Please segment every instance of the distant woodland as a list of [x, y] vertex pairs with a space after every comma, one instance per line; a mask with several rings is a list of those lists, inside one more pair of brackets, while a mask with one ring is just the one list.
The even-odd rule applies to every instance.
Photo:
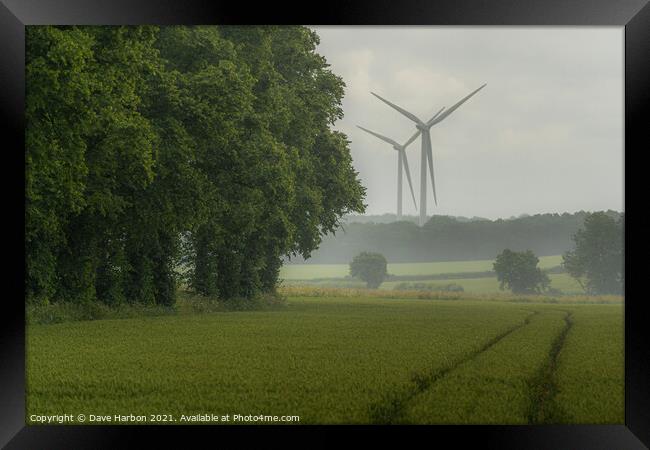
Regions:
[[[390, 263], [494, 259], [505, 247], [515, 251], [531, 250], [538, 256], [560, 255], [573, 247], [572, 237], [581, 227], [588, 212], [581, 211], [576, 213], [552, 213], [497, 220], [458, 218], [447, 216], [434, 216], [422, 227], [408, 220], [382, 224], [386, 216], [367, 217], [361, 218], [366, 223], [360, 223], [355, 215], [346, 217], [347, 222], [333, 234], [324, 238], [320, 248], [308, 259], [294, 258], [289, 263], [349, 263], [353, 257], [363, 251], [382, 253]], [[606, 213], [617, 220], [622, 214], [611, 210]]]

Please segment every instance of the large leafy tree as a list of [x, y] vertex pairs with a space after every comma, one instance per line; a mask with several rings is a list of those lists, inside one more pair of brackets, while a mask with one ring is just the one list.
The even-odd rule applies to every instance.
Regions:
[[569, 274], [577, 280], [587, 292], [594, 294], [622, 294], [624, 287], [624, 244], [623, 240], [624, 226], [624, 215], [617, 220], [602, 212], [597, 212], [586, 216], [583, 226], [573, 237], [575, 248], [563, 254], [563, 264]]
[[549, 287], [550, 281], [547, 274], [537, 267], [539, 260], [532, 251], [517, 252], [506, 249], [497, 256], [493, 267], [500, 285], [501, 289], [509, 288], [513, 293], [520, 294], [537, 294], [542, 292]]
[[[364, 192], [352, 167], [347, 139], [329, 129], [341, 114], [340, 105], [344, 83], [329, 71], [323, 58], [314, 53], [318, 36], [304, 27], [226, 27], [218, 29], [207, 27], [193, 30], [212, 40], [213, 45], [191, 52], [209, 60], [220, 59], [209, 54], [226, 44], [244, 63], [252, 94], [246, 109], [240, 110], [242, 124], [233, 128], [239, 132], [228, 146], [228, 151], [238, 151], [229, 163], [222, 160], [229, 153], [219, 152], [219, 163], [212, 167], [211, 173], [220, 173], [221, 192], [227, 195], [227, 209], [219, 208], [211, 216], [211, 231], [196, 230], [193, 241], [196, 260], [192, 284], [205, 293], [227, 297], [238, 291], [247, 295], [259, 289], [269, 290], [274, 288], [283, 255], [300, 253], [306, 257], [317, 247], [323, 234], [333, 232], [344, 213], [363, 210], [362, 199]], [[238, 240], [219, 245], [220, 236], [214, 229], [223, 230], [228, 236], [237, 231]], [[187, 45], [194, 46], [201, 40], [187, 39]], [[222, 171], [234, 164], [239, 170]]]
[[319, 37], [306, 27], [29, 27], [27, 36], [26, 283], [28, 300], [101, 301], [111, 305], [126, 301], [163, 304], [173, 304], [179, 262], [191, 287], [204, 294], [230, 298], [274, 290], [282, 256], [299, 253], [306, 257], [318, 246], [323, 235], [336, 229], [340, 217], [347, 212], [362, 212], [364, 191], [352, 167], [347, 138], [330, 128], [342, 114], [343, 83], [315, 51]]

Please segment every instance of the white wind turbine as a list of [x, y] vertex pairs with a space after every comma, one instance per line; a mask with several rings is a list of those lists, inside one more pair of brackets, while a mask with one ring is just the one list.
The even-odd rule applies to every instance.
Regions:
[[421, 160], [420, 212], [419, 222], [420, 226], [424, 225], [426, 218], [426, 180], [427, 176], [426, 167], [428, 164], [432, 183], [434, 201], [437, 205], [433, 167], [431, 139], [430, 134], [431, 127], [442, 121], [452, 113], [465, 102], [483, 88], [486, 84], [483, 85], [462, 99], [443, 113], [444, 107], [427, 122], [423, 122], [415, 115], [381, 97], [373, 92], [370, 93], [414, 122], [416, 127], [422, 135]]
[[397, 184], [397, 220], [401, 220], [402, 216], [402, 173], [404, 169], [405, 171], [415, 207], [417, 211], [417, 205], [414, 194], [407, 157], [405, 151], [406, 147], [412, 143], [417, 138], [421, 131], [417, 131], [406, 143], [401, 145], [392, 139], [358, 125], [357, 127], [393, 146], [398, 155], [398, 165], [397, 171], [398, 175]]

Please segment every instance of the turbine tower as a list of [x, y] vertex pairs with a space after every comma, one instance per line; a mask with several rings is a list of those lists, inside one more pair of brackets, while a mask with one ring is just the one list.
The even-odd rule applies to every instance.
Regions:
[[402, 175], [403, 169], [405, 169], [406, 175], [416, 210], [417, 210], [417, 206], [414, 194], [408, 162], [405, 151], [406, 147], [412, 143], [417, 138], [421, 131], [417, 131], [406, 143], [401, 145], [392, 139], [358, 125], [357, 127], [391, 145], [397, 151], [398, 159], [397, 174], [398, 172], [397, 187], [397, 219], [401, 221], [402, 215]]
[[446, 118], [465, 102], [483, 88], [486, 84], [483, 85], [462, 99], [443, 113], [444, 107], [433, 116], [429, 121], [425, 122], [421, 121], [417, 116], [394, 104], [372, 92], [370, 93], [405, 116], [414, 122], [416, 127], [422, 135], [421, 158], [421, 175], [420, 198], [420, 212], [419, 223], [422, 227], [426, 220], [426, 210], [427, 206], [426, 191], [427, 165], [428, 165], [431, 178], [434, 200], [435, 204], [437, 205], [434, 174], [433, 170], [432, 151], [430, 132], [431, 127], [432, 127]]

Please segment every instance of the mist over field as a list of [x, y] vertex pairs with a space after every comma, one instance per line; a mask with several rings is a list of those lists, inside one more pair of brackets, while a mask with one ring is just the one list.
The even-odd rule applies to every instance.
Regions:
[[[396, 222], [394, 215], [374, 216], [348, 216], [336, 232], [325, 237], [317, 250], [307, 259], [298, 257], [287, 259], [286, 264], [326, 264], [347, 263], [362, 250], [382, 253], [390, 263], [441, 261], [481, 260], [492, 259], [505, 248], [520, 251], [531, 249], [538, 256], [560, 255], [571, 249], [573, 244], [572, 237], [583, 225], [587, 212], [546, 214], [494, 220], [462, 217], [433, 216], [422, 229], [416, 224], [417, 217]], [[621, 218], [621, 213], [611, 210], [606, 213], [614, 219]]]

